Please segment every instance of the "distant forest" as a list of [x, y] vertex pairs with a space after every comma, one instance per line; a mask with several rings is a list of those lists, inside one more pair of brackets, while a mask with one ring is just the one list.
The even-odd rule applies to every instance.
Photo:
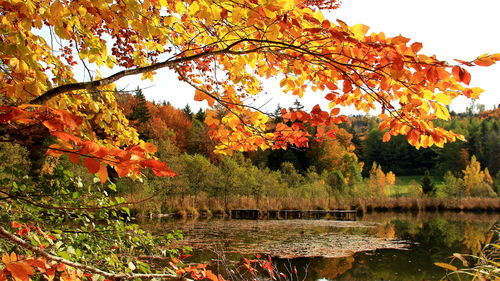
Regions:
[[[291, 163], [298, 172], [303, 174], [311, 168], [321, 173], [324, 169], [336, 169], [340, 162], [349, 160], [340, 158], [348, 156], [352, 157], [352, 161], [363, 163], [361, 172], [364, 177], [368, 176], [373, 163], [378, 163], [384, 172], [392, 171], [397, 176], [406, 176], [423, 175], [428, 170], [432, 175], [441, 177], [449, 170], [458, 177], [474, 155], [483, 168], [488, 168], [490, 175], [496, 175], [500, 169], [500, 104], [496, 109], [485, 111], [483, 105], [472, 102], [464, 113], [451, 112], [451, 121], [441, 121], [438, 125], [464, 135], [467, 141], [460, 141], [446, 144], [443, 148], [435, 147], [418, 149], [408, 144], [404, 136], [395, 136], [388, 142], [382, 142], [383, 131], [378, 130], [378, 121], [376, 117], [365, 115], [348, 116], [348, 122], [338, 125], [336, 141], [317, 142], [313, 141], [309, 149], [298, 149], [291, 147], [285, 150], [248, 152], [244, 153], [245, 158], [250, 159], [258, 168], [266, 167], [272, 170], [280, 170], [284, 162]], [[165, 102], [156, 104], [146, 101], [140, 90], [134, 95], [121, 95], [120, 102], [127, 115], [145, 140], [163, 141], [168, 139], [180, 152], [203, 155], [215, 164], [221, 157], [212, 153], [214, 145], [209, 138], [204, 123], [205, 113], [201, 110], [195, 113], [191, 111], [189, 105], [182, 109], [177, 109]], [[297, 100], [293, 106], [300, 111], [303, 107]]]

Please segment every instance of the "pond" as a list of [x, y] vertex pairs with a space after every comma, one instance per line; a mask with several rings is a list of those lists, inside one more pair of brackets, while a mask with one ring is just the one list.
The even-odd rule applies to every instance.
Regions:
[[222, 259], [229, 263], [240, 261], [245, 257], [251, 258], [258, 254], [271, 257], [283, 272], [289, 272], [296, 267], [300, 280], [438, 280], [444, 276], [444, 270], [434, 265], [434, 262], [448, 262], [452, 253], [462, 253], [477, 254], [492, 235], [489, 231], [500, 218], [499, 214], [429, 213], [418, 214], [404, 213], [375, 213], [367, 214], [355, 221], [315, 220], [300, 219], [292, 220], [240, 220], [220, 219], [177, 221], [159, 221], [149, 225], [158, 231], [181, 229], [186, 237], [178, 245], [189, 245], [194, 249], [193, 255], [187, 262], [209, 262]]

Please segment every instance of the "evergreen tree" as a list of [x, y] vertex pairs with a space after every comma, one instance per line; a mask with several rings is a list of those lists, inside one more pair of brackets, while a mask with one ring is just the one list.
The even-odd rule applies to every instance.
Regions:
[[195, 118], [197, 120], [203, 123], [206, 117], [206, 113], [202, 109], [198, 109], [200, 110], [196, 113]]
[[294, 109], [297, 110], [302, 110], [304, 109], [304, 105], [302, 105], [302, 103], [297, 99], [296, 99], [293, 104], [294, 105]]
[[151, 118], [149, 110], [147, 107], [147, 102], [143, 93], [141, 89], [137, 88], [137, 89], [134, 96], [137, 101], [137, 105], [130, 115], [126, 117], [130, 120], [135, 120], [141, 123], [145, 123], [147, 121]]
[[187, 117], [188, 116], [190, 118], [194, 117], [193, 116], [193, 113], [189, 105], [190, 104], [186, 104], [186, 105], [183, 109], [183, 110]]
[[435, 184], [432, 179], [428, 170], [425, 173], [424, 177], [422, 178], [421, 185], [422, 190], [424, 194], [430, 195], [434, 194], [435, 190]]

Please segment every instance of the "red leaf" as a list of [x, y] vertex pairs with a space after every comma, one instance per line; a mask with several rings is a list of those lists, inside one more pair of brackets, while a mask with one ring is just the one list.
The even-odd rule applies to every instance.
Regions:
[[22, 228], [18, 230], [18, 235], [21, 236], [28, 235], [26, 234], [30, 233], [30, 228], [26, 226], [27, 227]]
[[43, 122], [43, 125], [51, 131], [63, 131], [64, 129], [64, 125], [61, 120], [57, 119], [50, 119], [52, 120], [47, 120]]
[[463, 68], [458, 66], [456, 66], [452, 68], [452, 73], [454, 77], [457, 81], [462, 82], [468, 85], [470, 85], [469, 84], [471, 80], [471, 76], [469, 72]]
[[81, 140], [77, 137], [73, 135], [63, 131], [52, 131], [50, 134], [61, 140], [68, 142], [70, 140], [76, 143], [79, 143], [80, 141]]
[[348, 93], [352, 91], [352, 85], [351, 81], [346, 79], [346, 80], [343, 81], [343, 91], [344, 93]]
[[14, 228], [19, 228], [23, 226], [23, 225], [17, 222], [13, 221], [11, 224], [11, 227]]
[[326, 99], [330, 101], [333, 101], [336, 97], [337, 96], [333, 93], [330, 93], [326, 95], [325, 98]]
[[80, 162], [80, 156], [78, 154], [72, 153], [68, 153], [69, 158], [70, 160], [73, 164], [78, 165]]
[[83, 162], [84, 166], [88, 169], [89, 172], [94, 174], [98, 172], [100, 168], [101, 164], [96, 160], [92, 158], [85, 158]]

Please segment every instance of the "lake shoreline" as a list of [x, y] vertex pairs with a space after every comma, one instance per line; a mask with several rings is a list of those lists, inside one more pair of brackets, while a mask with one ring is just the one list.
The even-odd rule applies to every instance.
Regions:
[[[220, 209], [198, 208], [188, 207], [176, 210], [172, 210], [164, 212], [157, 210], [147, 210], [139, 208], [134, 208], [133, 211], [138, 217], [161, 218], [179, 218], [198, 217], [202, 218], [213, 217], [229, 217], [238, 218], [231, 215], [232, 211], [237, 210], [241, 210], [258, 211], [260, 215], [253, 215], [249, 217], [240, 217], [243, 219], [271, 219], [275, 218], [279, 219], [294, 218], [340, 218], [337, 215], [333, 216], [329, 212], [346, 211], [344, 210], [355, 211], [357, 216], [363, 216], [363, 214], [390, 212], [401, 213], [419, 213], [423, 212], [436, 213], [450, 212], [457, 213], [500, 213], [500, 198], [481, 198], [473, 197], [441, 199], [429, 198], [391, 197], [393, 198], [371, 198], [363, 199], [359, 198], [347, 200], [340, 200], [334, 203], [332, 207], [328, 209], [324, 208], [302, 209], [297, 206], [294, 208], [287, 208], [273, 209], [264, 207], [262, 208], [255, 208], [255, 206], [239, 206], [226, 210]], [[283, 215], [284, 211], [292, 215]], [[298, 214], [309, 214], [307, 215], [296, 215], [294, 212]]]

